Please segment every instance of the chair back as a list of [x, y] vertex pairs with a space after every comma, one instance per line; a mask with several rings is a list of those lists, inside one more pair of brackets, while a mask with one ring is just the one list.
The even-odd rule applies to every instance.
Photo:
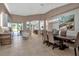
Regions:
[[30, 30], [23, 30], [22, 32], [22, 36], [25, 37], [30, 37]]
[[66, 36], [67, 31], [65, 30], [61, 30], [60, 35], [62, 36]]
[[75, 46], [78, 47], [79, 45], [79, 33], [78, 31], [75, 41]]
[[43, 38], [44, 41], [47, 40], [47, 32], [48, 31], [44, 30], [42, 31], [42, 35], [44, 39]]
[[49, 40], [49, 42], [54, 43], [53, 32], [52, 31], [48, 31], [47, 33]]

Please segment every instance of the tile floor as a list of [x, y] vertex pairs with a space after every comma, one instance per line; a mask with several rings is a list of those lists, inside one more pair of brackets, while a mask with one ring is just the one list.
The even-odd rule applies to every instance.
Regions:
[[35, 35], [33, 34], [30, 38], [26, 40], [22, 39], [22, 37], [20, 36], [17, 37], [17, 36], [13, 38], [13, 41], [11, 45], [1, 46], [0, 47], [0, 56], [73, 56], [74, 54], [74, 53], [73, 49], [69, 49], [63, 50], [63, 51], [56, 48], [57, 49], [52, 50], [52, 48], [50, 47], [45, 46], [47, 45], [43, 45], [42, 41], [41, 36]]

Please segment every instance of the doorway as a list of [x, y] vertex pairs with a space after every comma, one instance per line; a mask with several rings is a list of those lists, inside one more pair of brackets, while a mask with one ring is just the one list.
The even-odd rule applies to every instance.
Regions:
[[20, 31], [23, 30], [23, 24], [21, 23], [11, 23], [12, 33], [13, 36], [19, 36], [20, 35]]

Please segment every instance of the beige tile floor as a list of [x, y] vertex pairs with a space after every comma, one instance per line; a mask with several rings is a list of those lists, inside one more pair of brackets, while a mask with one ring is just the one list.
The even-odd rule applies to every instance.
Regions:
[[42, 41], [41, 36], [35, 35], [34, 34], [27, 40], [23, 40], [21, 36], [15, 37], [14, 36], [13, 41], [11, 45], [1, 46], [0, 47], [0, 56], [73, 56], [74, 54], [74, 53], [73, 49], [67, 49], [62, 51], [58, 49], [51, 50], [53, 49], [51, 47], [47, 47], [47, 46], [42, 44]]

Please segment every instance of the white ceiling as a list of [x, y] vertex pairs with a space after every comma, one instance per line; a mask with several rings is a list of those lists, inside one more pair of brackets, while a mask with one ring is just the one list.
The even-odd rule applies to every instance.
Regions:
[[67, 4], [63, 3], [9, 3], [5, 4], [10, 13], [13, 14], [25, 16], [30, 15], [38, 14], [42, 14], [47, 12], [51, 10], [52, 9], [62, 6], [68, 4], [66, 3]]

